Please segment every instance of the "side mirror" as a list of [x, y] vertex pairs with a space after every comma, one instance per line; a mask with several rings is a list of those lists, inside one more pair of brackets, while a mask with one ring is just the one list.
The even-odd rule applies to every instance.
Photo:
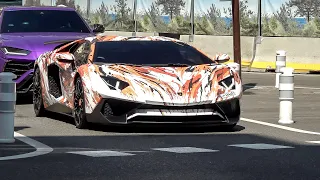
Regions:
[[105, 31], [105, 27], [101, 24], [93, 24], [93, 32], [96, 33], [103, 33]]
[[55, 58], [59, 61], [74, 61], [74, 57], [73, 54], [72, 54], [68, 52], [60, 52], [62, 53], [57, 53], [55, 56]]
[[230, 56], [227, 54], [217, 54], [214, 59], [216, 61], [219, 63], [223, 63], [229, 61], [230, 60]]

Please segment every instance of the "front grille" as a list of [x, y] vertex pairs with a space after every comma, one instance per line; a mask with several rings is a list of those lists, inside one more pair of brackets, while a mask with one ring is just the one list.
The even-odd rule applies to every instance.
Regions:
[[126, 101], [114, 99], [108, 99], [106, 100], [105, 100], [104, 104], [101, 110], [101, 112], [105, 117], [112, 116], [120, 116], [130, 112], [131, 111], [135, 109], [141, 105], [139, 103]]
[[10, 62], [6, 62], [4, 69], [4, 72], [10, 72], [14, 73], [17, 77], [17, 79], [19, 78], [25, 73], [31, 69], [33, 69], [34, 63], [35, 62], [29, 62], [13, 61], [8, 61]]

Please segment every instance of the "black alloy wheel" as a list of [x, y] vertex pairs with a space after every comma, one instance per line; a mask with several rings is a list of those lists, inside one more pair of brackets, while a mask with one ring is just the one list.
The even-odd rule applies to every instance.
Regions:
[[41, 86], [41, 82], [40, 69], [38, 68], [37, 67], [33, 78], [33, 102], [34, 110], [36, 117], [42, 117], [44, 116], [46, 111], [45, 110], [43, 103], [42, 90]]
[[85, 110], [85, 106], [84, 93], [82, 85], [82, 81], [80, 77], [79, 76], [76, 80], [75, 84], [74, 101], [74, 114], [75, 126], [80, 129], [83, 129], [87, 127], [87, 122]]

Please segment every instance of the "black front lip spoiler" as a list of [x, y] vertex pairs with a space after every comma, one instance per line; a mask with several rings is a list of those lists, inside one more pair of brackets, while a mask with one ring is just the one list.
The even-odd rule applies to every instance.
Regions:
[[[103, 106], [107, 99], [103, 99], [96, 107], [92, 113], [91, 114], [87, 114], [87, 119], [88, 121], [93, 123], [108, 124], [116, 124], [120, 125], [133, 124], [169, 124], [174, 125], [172, 124], [182, 125], [186, 124], [186, 125], [190, 124], [191, 125], [222, 125], [237, 124], [240, 119], [240, 115], [237, 117], [228, 118], [224, 113], [225, 112], [221, 111], [217, 110], [219, 114], [223, 116], [224, 118], [223, 119], [219, 117], [220, 118], [214, 118], [219, 116], [215, 115], [209, 115], [187, 116], [138, 116], [138, 118], [133, 120], [127, 120], [127, 114], [126, 114], [119, 116], [114, 116], [106, 118], [101, 112], [101, 110]], [[161, 120], [156, 120], [156, 119], [160, 119]], [[180, 121], [178, 120], [181, 119]]]

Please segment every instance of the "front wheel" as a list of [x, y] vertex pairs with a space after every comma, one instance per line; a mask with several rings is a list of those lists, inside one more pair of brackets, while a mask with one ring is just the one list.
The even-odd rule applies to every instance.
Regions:
[[38, 68], [37, 67], [33, 78], [33, 104], [34, 110], [36, 117], [42, 117], [44, 116], [46, 111], [45, 110], [43, 103], [42, 90], [41, 84], [41, 80], [40, 69]]
[[74, 99], [74, 119], [76, 128], [83, 129], [87, 127], [87, 122], [85, 110], [84, 92], [83, 90], [82, 81], [80, 77], [79, 76], [76, 80], [75, 84]]
[[240, 119], [241, 109], [240, 104], [240, 100], [238, 99], [233, 99], [233, 100], [221, 103], [219, 106], [221, 109], [225, 114], [229, 120], [230, 121], [229, 124], [224, 125], [223, 128], [227, 130], [233, 130], [235, 126], [236, 126]]

